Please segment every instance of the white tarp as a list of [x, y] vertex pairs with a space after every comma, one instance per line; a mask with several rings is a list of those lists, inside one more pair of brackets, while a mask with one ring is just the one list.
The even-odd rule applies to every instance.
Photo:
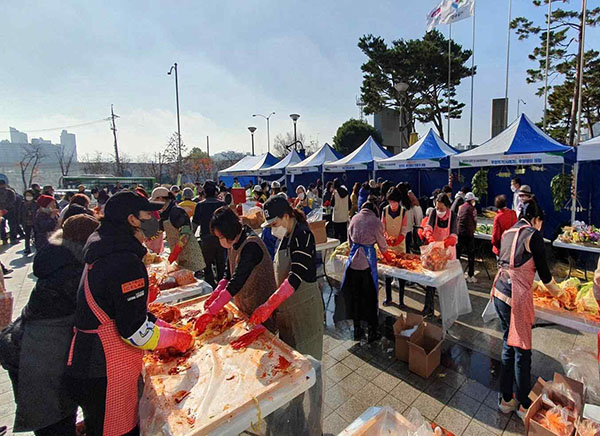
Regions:
[[577, 149], [577, 161], [580, 162], [587, 161], [600, 160], [600, 137], [596, 137], [587, 141], [580, 143]]

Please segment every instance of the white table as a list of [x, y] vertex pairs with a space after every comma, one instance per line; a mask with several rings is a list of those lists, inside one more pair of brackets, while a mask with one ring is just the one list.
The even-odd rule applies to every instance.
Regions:
[[[330, 250], [337, 248], [340, 244], [340, 240], [338, 239], [328, 237], [327, 242], [316, 245], [316, 251], [322, 252], [323, 275], [318, 275], [317, 279], [324, 277], [328, 281], [330, 288], [333, 288], [332, 284], [329, 282], [329, 278], [327, 274], [326, 266], [329, 249]], [[328, 307], [331, 299], [333, 295], [333, 292], [330, 292], [327, 302], [323, 301], [324, 307]]]
[[[442, 317], [442, 323], [444, 334], [460, 316], [470, 313], [472, 309], [470, 298], [460, 261], [454, 260], [448, 262], [446, 269], [437, 272], [426, 270], [419, 272], [410, 271], [378, 263], [378, 274], [385, 277], [393, 277], [420, 284], [421, 285], [437, 288], [440, 302], [440, 310]], [[343, 275], [345, 269], [345, 265], [348, 257], [339, 255], [332, 259], [335, 274]]]
[[173, 303], [207, 294], [212, 292], [212, 287], [206, 282], [202, 280], [199, 280], [195, 283], [161, 291], [159, 297], [154, 301], [158, 303]]
[[554, 324], [556, 324], [571, 328], [578, 331], [596, 334], [600, 329], [600, 323], [594, 322], [585, 318], [569, 312], [559, 312], [544, 308], [535, 307], [535, 314], [536, 318], [544, 320]]
[[340, 240], [338, 239], [327, 237], [327, 242], [319, 244], [316, 245], [316, 251], [325, 251], [336, 248], [340, 245]]

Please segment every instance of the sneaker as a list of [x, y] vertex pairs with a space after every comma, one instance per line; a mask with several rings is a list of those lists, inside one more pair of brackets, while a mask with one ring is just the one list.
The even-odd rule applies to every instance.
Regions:
[[468, 277], [466, 280], [467, 282], [472, 283], [477, 283], [477, 279], [474, 275], [473, 277]]
[[525, 420], [525, 418], [528, 412], [528, 409], [525, 409], [521, 404], [518, 409], [516, 411], [517, 416], [524, 422]]
[[386, 307], [392, 305], [392, 300], [386, 300], [381, 304]]
[[515, 411], [517, 411], [517, 402], [515, 398], [512, 398], [509, 402], [505, 402], [503, 399], [501, 394], [499, 395], [498, 404], [498, 409], [504, 414], [509, 414]]

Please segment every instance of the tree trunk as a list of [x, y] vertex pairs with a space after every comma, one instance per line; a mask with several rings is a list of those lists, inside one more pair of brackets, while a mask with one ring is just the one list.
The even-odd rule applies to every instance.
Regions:
[[582, 56], [583, 44], [582, 46], [583, 28], [584, 25], [583, 20], [583, 14], [581, 14], [580, 24], [579, 29], [579, 43], [576, 67], [575, 83], [573, 97], [570, 120], [569, 129], [568, 141], [568, 145], [573, 146], [575, 137], [575, 133], [577, 122], [578, 102], [580, 89], [579, 91], [580, 73], [580, 63], [582, 60]]

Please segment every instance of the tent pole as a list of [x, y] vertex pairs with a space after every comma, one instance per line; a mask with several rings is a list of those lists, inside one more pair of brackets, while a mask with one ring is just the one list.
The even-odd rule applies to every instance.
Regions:
[[451, 83], [451, 63], [452, 59], [451, 55], [452, 45], [452, 25], [450, 22], [449, 27], [448, 52], [448, 77], [447, 90], [448, 94], [447, 99], [448, 109], [447, 113], [448, 121], [448, 125], [447, 129], [448, 131], [447, 138], [447, 142], [450, 143], [450, 138], [451, 116], [451, 103], [450, 105], [451, 99], [450, 95]]
[[[469, 144], [469, 148], [472, 148], [473, 144], [473, 124], [474, 108], [473, 110], [474, 102], [474, 73], [471, 76], [470, 102], [470, 129]], [[475, 66], [475, 11], [474, 9], [472, 20], [472, 47], [471, 66], [472, 72], [474, 72]], [[474, 5], [476, 4], [474, 1]]]

